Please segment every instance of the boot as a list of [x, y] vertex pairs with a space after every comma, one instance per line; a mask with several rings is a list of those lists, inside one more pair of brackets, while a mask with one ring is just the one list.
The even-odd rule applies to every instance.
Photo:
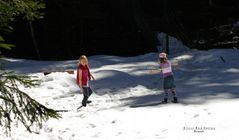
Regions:
[[89, 100], [85, 103], [89, 104], [92, 103], [92, 102], [93, 101]]
[[83, 105], [81, 106], [86, 107], [86, 104], [84, 103], [81, 104]]
[[163, 98], [165, 99], [161, 102], [163, 103], [167, 103], [168, 99], [167, 98]]
[[173, 101], [171, 102], [175, 103], [178, 103], [178, 101], [177, 97], [173, 97]]
[[82, 101], [82, 106], [84, 107], [88, 106], [87, 105], [86, 101]]

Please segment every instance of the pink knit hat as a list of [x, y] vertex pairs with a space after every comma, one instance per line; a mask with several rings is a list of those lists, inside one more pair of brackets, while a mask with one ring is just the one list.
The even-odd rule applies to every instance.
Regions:
[[160, 53], [159, 56], [161, 58], [167, 58], [167, 54], [163, 52], [164, 53]]

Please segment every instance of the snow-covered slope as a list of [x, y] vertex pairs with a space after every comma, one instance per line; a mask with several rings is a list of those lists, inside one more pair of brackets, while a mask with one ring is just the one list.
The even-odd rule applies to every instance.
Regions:
[[57, 72], [44, 76], [41, 71], [52, 70], [74, 69], [76, 65], [77, 61], [67, 61], [49, 62], [24, 60], [4, 59], [8, 61], [7, 68], [18, 72], [37, 76], [41, 81], [41, 86], [31, 89], [24, 89], [34, 98], [50, 108], [61, 110], [69, 110], [69, 112], [62, 113], [62, 119], [58, 120], [50, 120], [45, 123], [39, 134], [30, 134], [21, 127], [14, 128], [12, 132], [12, 136], [7, 138], [2, 134], [0, 134], [0, 139], [13, 139], [26, 140], [30, 139], [39, 140], [85, 140], [92, 139], [113, 140], [117, 139], [146, 140], [162, 139], [169, 140], [193, 140], [210, 139], [224, 140], [230, 138], [230, 140], [237, 140], [239, 137], [237, 133], [239, 121], [238, 99], [239, 95], [239, 51], [235, 50], [212, 50], [208, 51], [191, 51], [169, 56], [171, 61], [177, 61], [179, 66], [173, 68], [180, 103], [176, 104], [151, 105], [159, 102], [163, 98], [162, 81], [162, 77], [158, 74], [152, 75], [148, 74], [150, 69], [158, 68], [157, 60], [159, 55], [155, 53], [134, 57], [94, 56], [89, 58], [92, 72], [97, 80], [90, 82], [95, 93], [89, 98], [94, 102], [76, 112], [76, 108], [80, 106], [83, 94], [79, 94], [79, 89], [75, 83], [75, 75], [71, 75], [67, 73]]

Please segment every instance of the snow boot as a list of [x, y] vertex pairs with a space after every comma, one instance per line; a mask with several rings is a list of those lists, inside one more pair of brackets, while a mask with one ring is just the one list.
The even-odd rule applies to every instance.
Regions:
[[85, 103], [89, 104], [92, 103], [92, 102], [93, 101], [89, 100]]
[[82, 106], [85, 107], [86, 107], [86, 102], [82, 102]]
[[165, 98], [164, 99], [162, 102], [162, 103], [166, 104], [168, 100], [169, 99]]
[[171, 102], [175, 103], [178, 103], [178, 101], [177, 97], [173, 97], [173, 101]]

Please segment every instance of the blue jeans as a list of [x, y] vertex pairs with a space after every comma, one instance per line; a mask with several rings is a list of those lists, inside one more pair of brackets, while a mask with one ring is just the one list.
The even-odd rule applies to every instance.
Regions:
[[82, 102], [83, 105], [86, 105], [88, 99], [93, 92], [90, 87], [83, 87], [83, 97], [84, 95]]

